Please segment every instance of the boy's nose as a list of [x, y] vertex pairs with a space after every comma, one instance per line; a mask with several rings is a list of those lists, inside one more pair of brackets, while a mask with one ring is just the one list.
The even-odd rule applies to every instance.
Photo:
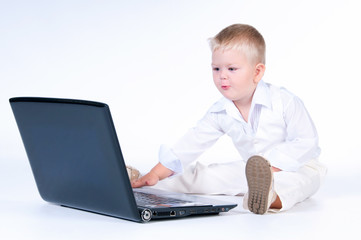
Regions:
[[226, 72], [221, 70], [220, 73], [220, 79], [222, 80], [227, 79], [227, 77]]

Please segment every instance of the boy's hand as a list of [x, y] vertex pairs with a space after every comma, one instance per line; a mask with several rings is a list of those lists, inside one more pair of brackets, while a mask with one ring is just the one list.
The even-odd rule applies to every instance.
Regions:
[[173, 174], [173, 171], [165, 167], [160, 163], [158, 163], [149, 173], [142, 177], [137, 180], [133, 181], [131, 184], [133, 188], [137, 188], [145, 186], [152, 186], [158, 183], [158, 181], [170, 176]]
[[145, 186], [152, 186], [156, 184], [160, 180], [158, 176], [154, 173], [152, 171], [150, 172], [144, 176], [132, 182], [131, 183], [131, 184], [133, 188], [137, 188]]

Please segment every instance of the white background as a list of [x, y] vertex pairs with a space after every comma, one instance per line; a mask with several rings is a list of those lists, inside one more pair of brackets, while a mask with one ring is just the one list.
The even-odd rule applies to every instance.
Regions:
[[[206, 40], [228, 25], [235, 23], [245, 23], [253, 25], [263, 34], [267, 45], [267, 52], [265, 81], [287, 88], [303, 100], [314, 121], [319, 133], [322, 152], [321, 158], [329, 167], [329, 184], [327, 190], [337, 192], [339, 199], [344, 194], [361, 196], [360, 180], [361, 160], [359, 156], [361, 121], [358, 105], [361, 101], [359, 68], [361, 52], [360, 1], [306, 0], [302, 1], [272, 0], [244, 0], [154, 1], [138, 0], [130, 1], [88, 0], [42, 1], [0, 0], [0, 202], [13, 206], [20, 198], [29, 197], [39, 204], [44, 205], [38, 196], [23, 146], [8, 101], [9, 97], [26, 96], [73, 98], [105, 102], [110, 106], [121, 147], [127, 163], [146, 171], [157, 163], [159, 144], [170, 144], [183, 134], [199, 120], [211, 105], [221, 97], [213, 85], [211, 74], [211, 53]], [[201, 158], [207, 160], [228, 160], [238, 157], [228, 139], [223, 139]], [[0, 222], [10, 223], [0, 216]]]

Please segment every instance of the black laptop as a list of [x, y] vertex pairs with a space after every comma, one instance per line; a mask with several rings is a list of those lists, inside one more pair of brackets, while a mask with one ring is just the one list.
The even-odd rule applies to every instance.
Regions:
[[152, 219], [175, 218], [196, 215], [215, 214], [228, 211], [238, 205], [231, 203], [227, 203], [192, 195], [171, 193], [161, 191], [151, 188], [132, 189], [108, 105], [98, 102], [68, 99], [23, 97], [9, 99], [20, 132], [40, 195], [46, 201], [68, 207], [102, 214], [138, 222], [146, 222]]

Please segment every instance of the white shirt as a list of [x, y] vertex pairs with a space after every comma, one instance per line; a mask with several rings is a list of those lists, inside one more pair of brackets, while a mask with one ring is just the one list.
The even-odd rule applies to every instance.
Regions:
[[246, 122], [232, 101], [225, 98], [221, 99], [212, 106], [201, 120], [171, 147], [164, 145], [161, 146], [159, 154], [160, 163], [166, 167], [172, 170], [175, 174], [183, 172], [183, 168], [197, 159], [202, 153], [213, 145], [222, 135], [227, 134], [232, 140], [242, 159], [246, 162], [252, 155], [259, 155], [263, 156], [270, 161], [271, 165], [286, 171], [296, 171], [308, 161], [318, 157], [320, 153], [320, 149], [318, 146], [318, 135], [313, 123], [305, 107], [300, 99], [285, 89], [276, 87], [261, 80], [258, 84], [253, 97], [248, 121]]

